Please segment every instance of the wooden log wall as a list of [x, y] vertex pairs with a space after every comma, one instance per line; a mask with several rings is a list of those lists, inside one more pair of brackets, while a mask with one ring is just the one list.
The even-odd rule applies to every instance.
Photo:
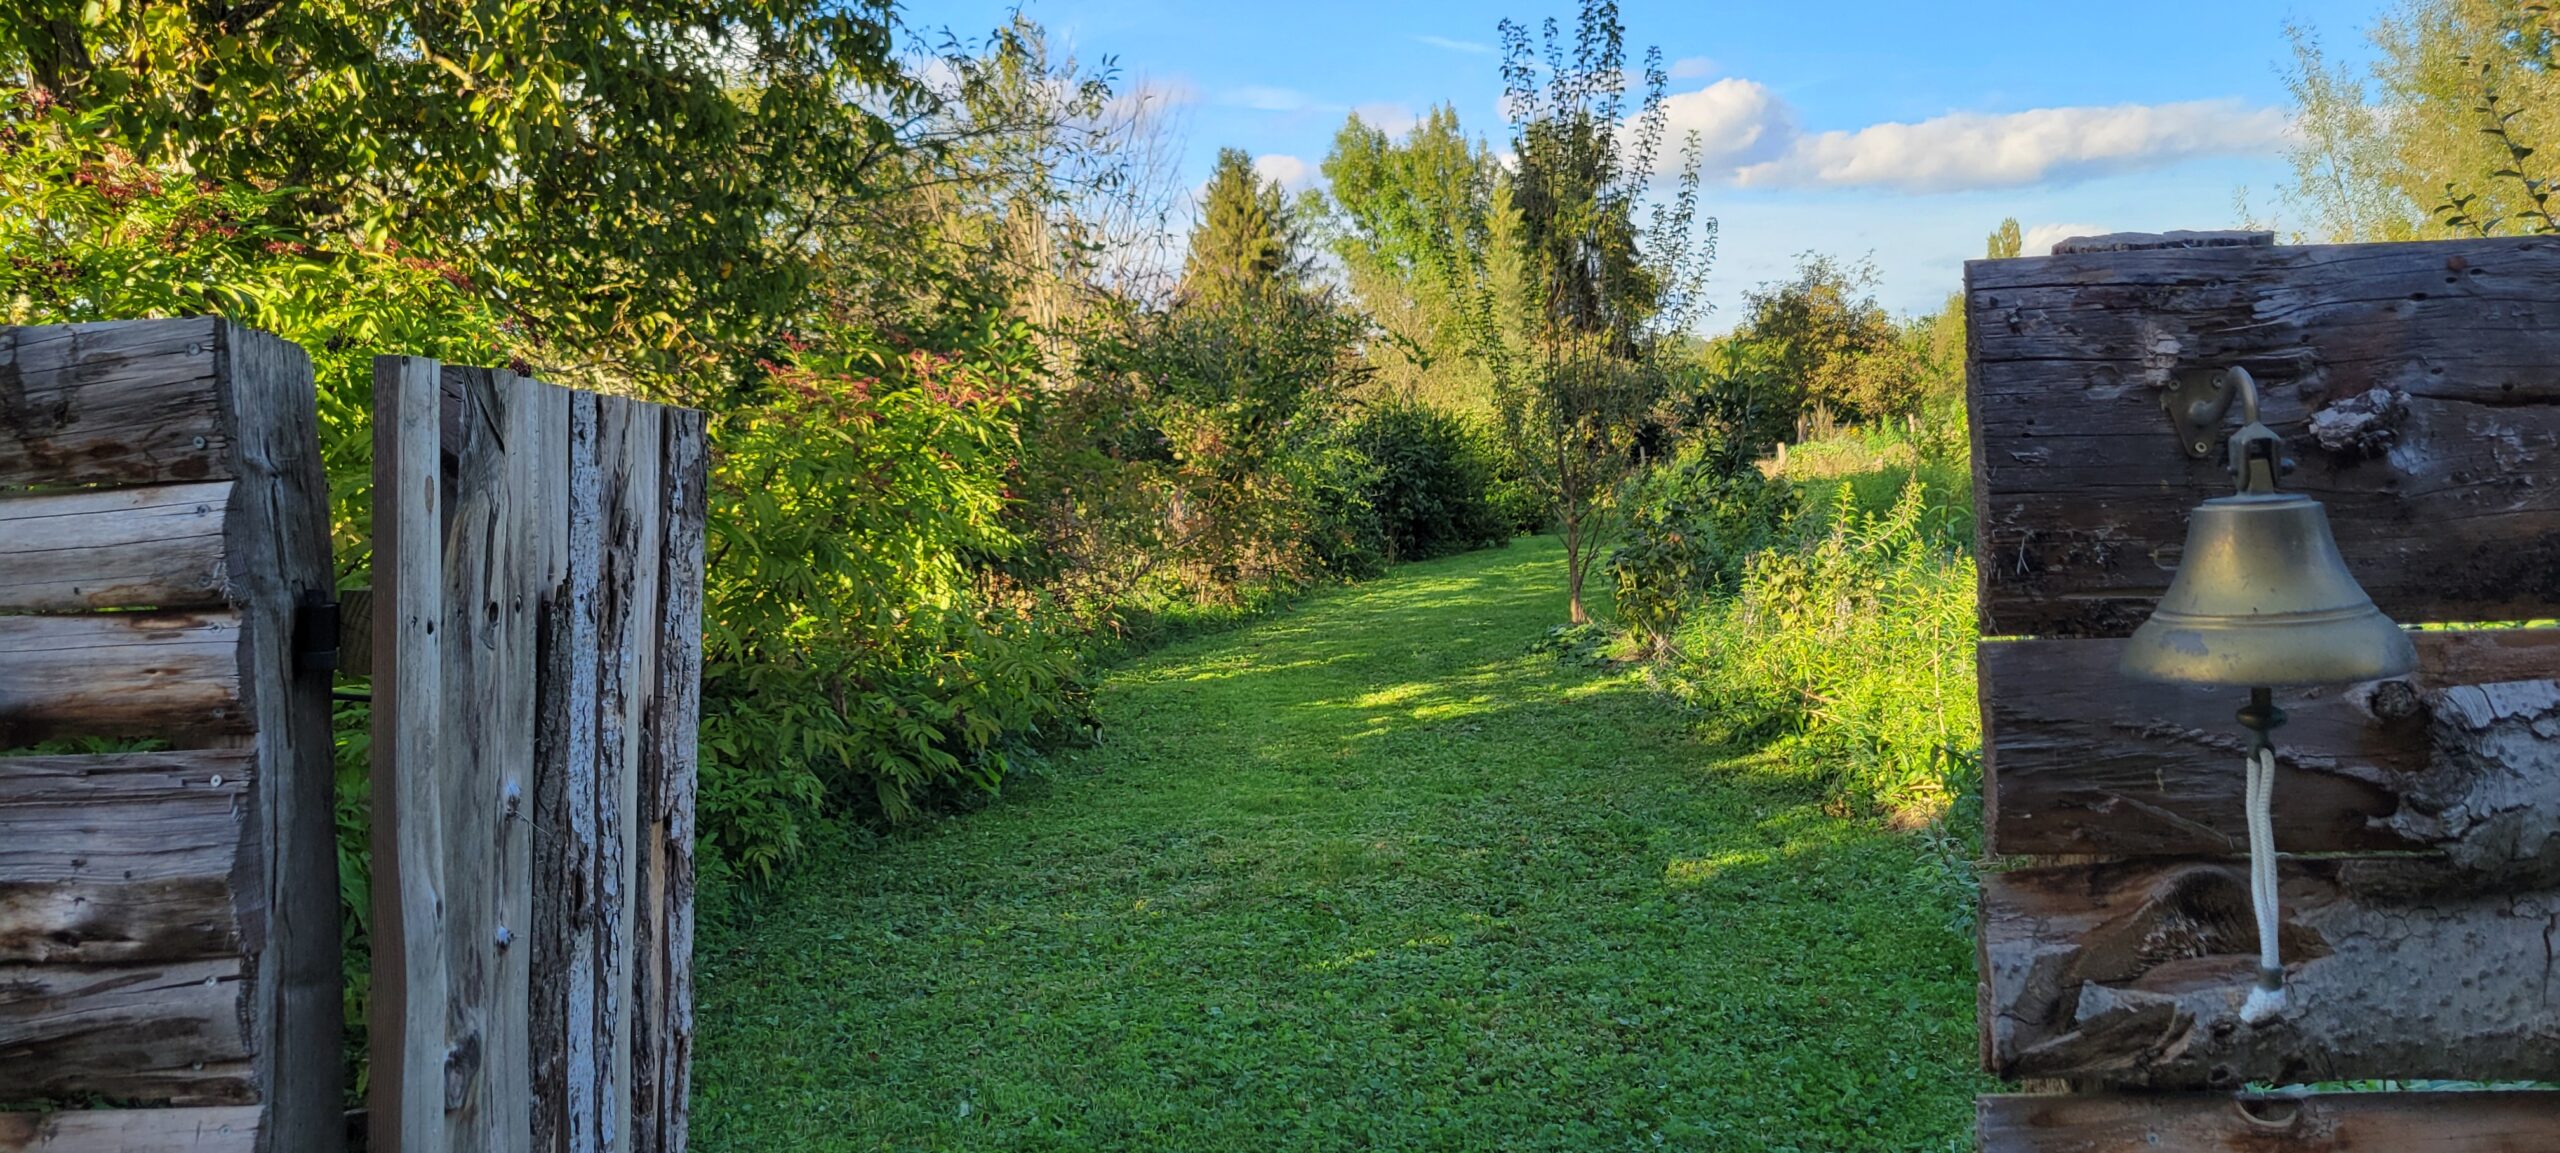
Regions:
[[0, 963], [0, 1099], [113, 1100], [130, 1107], [0, 1113], [0, 1151], [190, 1150], [206, 1153], [327, 1152], [339, 1146], [341, 1016], [327, 672], [297, 658], [297, 607], [332, 586], [311, 366], [299, 349], [265, 334], [206, 318], [0, 329], [0, 692]]
[[371, 1143], [374, 1150], [681, 1153], [691, 1046], [692, 831], [707, 457], [701, 413], [550, 386], [512, 373], [385, 357], [376, 365], [376, 571], [371, 596], [375, 690], [375, 971]]
[[[2560, 242], [2544, 239], [2279, 248], [2259, 239], [2177, 248], [2126, 237], [2099, 250], [1968, 265], [1969, 375], [1980, 558], [1986, 817], [1990, 853], [2019, 866], [1984, 877], [1981, 1023], [1985, 1066], [2007, 1079], [2057, 1079], [2087, 1095], [1985, 1097], [1979, 1134], [1991, 1152], [2140, 1149], [2560, 1149], [2560, 1094], [2540, 1092], [2243, 1097], [2242, 1087], [2359, 1079], [2560, 1080], [2560, 800], [2560, 535]], [[2173, 372], [2248, 367], [2297, 467], [2282, 483], [2325, 502], [2347, 564], [2387, 614], [2416, 625], [2421, 668], [2408, 679], [2283, 693], [2275, 813], [2292, 1011], [2259, 1028], [2237, 1018], [2258, 950], [2248, 895], [2237, 694], [2133, 682], [2115, 671], [2122, 642], [2174, 575], [2190, 508], [2233, 487], [2218, 458], [2189, 459], [2160, 406]]]

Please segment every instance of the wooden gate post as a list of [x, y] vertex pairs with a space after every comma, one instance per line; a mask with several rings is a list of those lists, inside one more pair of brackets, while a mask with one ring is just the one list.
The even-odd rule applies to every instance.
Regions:
[[[1984, 1097], [1981, 1146], [1991, 1153], [2397, 1149], [2505, 1153], [2560, 1149], [2560, 1092], [2250, 1096], [2245, 1087], [2363, 1079], [2560, 1080], [2560, 739], [2560, 629], [2467, 624], [2560, 617], [2560, 241], [2537, 239], [2298, 247], [2230, 236], [2125, 238], [2042, 257], [1967, 265], [1969, 380], [1980, 562], [1986, 833], [1991, 855], [2036, 863], [1982, 879], [1982, 1023], [1985, 1065], [2004, 1079], [2060, 1079], [2088, 1095]], [[2256, 958], [2231, 694], [2134, 682], [2114, 671], [2119, 647], [2175, 573], [2188, 508], [2232, 488], [2217, 459], [2189, 459], [2160, 404], [2173, 372], [2238, 365], [2256, 375], [2266, 418], [2299, 466], [2283, 483], [2325, 503], [2346, 562], [2386, 614], [2416, 625], [2421, 670], [2408, 680], [2285, 694], [2274, 806], [2292, 1008], [2273, 1024], [2252, 1027], [2237, 1016]]]
[[375, 791], [376, 919], [374, 1150], [680, 1153], [684, 1146], [691, 1017], [692, 816], [707, 462], [701, 413], [554, 387], [512, 373], [387, 356], [376, 363]]
[[[341, 1019], [328, 662], [316, 649], [333, 581], [311, 366], [299, 348], [262, 332], [205, 318], [0, 329], [0, 615], [0, 747], [0, 822], [0, 1098], [97, 1096], [177, 1107], [0, 1114], [0, 1150], [86, 1153], [131, 1149], [299, 1153], [340, 1147]], [[155, 750], [23, 755], [30, 742], [69, 736], [158, 740]]]

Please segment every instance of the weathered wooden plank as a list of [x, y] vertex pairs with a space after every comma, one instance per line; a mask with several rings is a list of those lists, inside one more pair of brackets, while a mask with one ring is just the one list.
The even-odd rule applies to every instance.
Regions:
[[446, 1148], [444, 1116], [449, 991], [446, 974], [443, 797], [439, 780], [442, 705], [442, 502], [438, 418], [439, 366], [422, 358], [382, 357], [375, 364], [375, 653], [373, 721], [373, 927], [371, 1148], [379, 1153], [425, 1153]]
[[221, 323], [211, 317], [0, 328], [0, 486], [175, 483], [224, 479], [234, 476], [228, 424], [223, 419], [218, 394]]
[[500, 899], [513, 849], [522, 842], [522, 786], [532, 772], [533, 625], [540, 592], [523, 579], [526, 536], [519, 518], [532, 514], [529, 472], [517, 459], [539, 452], [514, 408], [532, 398], [512, 373], [447, 366], [443, 371], [443, 450], [449, 494], [444, 521], [440, 777], [446, 845], [443, 867], [449, 1056], [444, 1079], [446, 1147], [462, 1153], [525, 1147], [531, 1134], [502, 1103], [521, 1097], [527, 1069], [497, 1063], [499, 1021], [522, 1012], [505, 998], [509, 986], [522, 984], [501, 969], [525, 952], [512, 946], [523, 919], [509, 920]]
[[[1986, 715], [1985, 770], [1987, 833], [1994, 854], [2224, 855], [2246, 852], [2240, 757], [2247, 734], [2232, 719], [2245, 693], [2135, 682], [2116, 672], [2121, 640], [1988, 641], [1979, 647]], [[2488, 773], [2472, 747], [2545, 722], [2534, 709], [2494, 730], [2469, 724], [2467, 712], [2441, 713], [2430, 704], [2451, 686], [2492, 686], [2560, 673], [2560, 629], [2416, 632], [2421, 668], [2409, 682], [2284, 692], [2277, 700], [2290, 719], [2279, 732], [2275, 816], [2278, 844], [2288, 852], [2409, 851], [2451, 852], [2483, 871], [2560, 876], [2560, 837], [2535, 830], [2560, 826], [2560, 771], [2547, 776], [2523, 764]], [[2492, 689], [2506, 699], [2530, 689]]]
[[609, 1150], [630, 1149], [634, 1105], [632, 1079], [636, 942], [634, 905], [640, 838], [640, 772], [649, 738], [648, 714], [655, 689], [663, 519], [660, 512], [663, 408], [622, 398], [599, 399], [598, 436], [600, 470], [603, 474], [605, 526], [599, 629], [597, 812], [599, 945], [598, 1003], [603, 1031], [596, 1060], [600, 1147]]
[[2279, 879], [2291, 1009], [2275, 1024], [2251, 1028], [2237, 1017], [2255, 970], [2256, 936], [2244, 863], [2161, 860], [2029, 869], [1986, 875], [1981, 884], [1988, 1066], [2003, 1078], [2056, 1077], [2151, 1089], [2233, 1089], [2245, 1084], [2384, 1078], [2560, 1080], [2560, 972], [2551, 965], [2551, 941], [2560, 940], [2560, 888], [2488, 888], [2457, 867], [2411, 857], [2284, 860]]
[[0, 498], [0, 539], [10, 542], [0, 553], [0, 612], [47, 612], [110, 608], [203, 606], [224, 602], [224, 521], [234, 485], [230, 481], [121, 489], [81, 490]]
[[102, 755], [0, 758], [0, 964], [130, 964], [235, 955], [248, 946], [242, 927], [265, 923], [260, 865], [241, 809], [250, 801], [254, 755], [246, 750], [192, 750]]
[[2424, 1150], [2428, 1153], [2541, 1153], [2560, 1148], [2560, 1093], [2541, 1091], [2485, 1091], [2473, 1092], [2343, 1093], [2253, 1096], [2218, 1094], [2140, 1095], [1990, 1095], [1977, 1099], [1978, 1133], [1983, 1153], [2332, 1153]]
[[204, 610], [59, 616], [0, 616], [0, 746], [20, 745], [59, 735], [146, 736], [247, 732], [253, 720], [241, 694], [241, 617], [230, 611]]
[[263, 1124], [262, 1109], [255, 1106], [210, 1107], [132, 1110], [120, 1109], [70, 1110], [47, 1113], [0, 1113], [0, 1153], [217, 1153], [255, 1153], [264, 1148], [259, 1140]]
[[599, 1038], [610, 1039], [597, 997], [603, 962], [600, 900], [595, 881], [602, 856], [599, 837], [600, 679], [599, 647], [605, 604], [606, 484], [596, 395], [576, 391], [570, 395], [566, 463], [566, 541], [562, 556], [562, 585], [545, 622], [536, 794], [535, 905], [539, 934], [535, 965], [547, 978], [537, 983], [531, 1012], [535, 1061], [534, 1139], [537, 1148], [575, 1153], [600, 1153]]
[[0, 983], [0, 1082], [16, 1095], [53, 1096], [82, 1093], [184, 1104], [247, 1104], [259, 1096], [252, 1069], [242, 962], [237, 956], [138, 966], [12, 966]]
[[[2560, 607], [2560, 449], [2560, 241], [2529, 238], [2413, 244], [2183, 249], [1976, 262], [1968, 265], [1968, 330], [1984, 631], [1991, 635], [2122, 635], [2138, 623], [2173, 572], [2189, 507], [2230, 487], [2218, 461], [2186, 458], [2157, 404], [2171, 371], [2244, 365], [2260, 380], [2266, 422], [2287, 438], [2299, 467], [2284, 483], [2327, 503], [2348, 564], [2384, 611], [2406, 621], [2473, 621], [2548, 618]], [[2384, 390], [2380, 415], [2352, 412], [2373, 390]], [[2324, 412], [2325, 439], [2310, 426]]]
[[249, 798], [255, 756], [245, 750], [187, 750], [163, 752], [0, 758], [0, 882], [124, 882], [220, 877], [230, 874], [246, 834], [238, 810]]
[[505, 663], [494, 671], [504, 685], [493, 714], [494, 741], [508, 753], [501, 788], [506, 812], [497, 844], [495, 897], [498, 920], [512, 943], [498, 952], [492, 977], [493, 1007], [489, 1028], [491, 1080], [504, 1088], [489, 1099], [486, 1130], [491, 1153], [529, 1153], [533, 1146], [533, 1037], [531, 1021], [535, 951], [533, 794], [539, 733], [541, 633], [550, 602], [565, 571], [569, 393], [564, 389], [509, 375], [497, 378], [505, 403], [505, 486], [510, 498], [512, 564], [505, 613]]
[[683, 1153], [687, 1143], [687, 1096], [692, 1039], [691, 959], [694, 888], [693, 832], [699, 705], [701, 606], [706, 524], [707, 447], [702, 413], [669, 409], [663, 413], [659, 510], [662, 522], [655, 637], [656, 673], [640, 770], [642, 821], [636, 845], [637, 868], [633, 899], [636, 946], [632, 1078], [633, 1122], [631, 1148], [637, 1153]]
[[261, 873], [263, 919], [244, 919], [243, 935], [257, 977], [246, 1006], [266, 1115], [260, 1139], [271, 1149], [333, 1153], [343, 1142], [342, 1001], [329, 670], [304, 660], [297, 644], [302, 606], [325, 604], [334, 586], [327, 487], [318, 442], [316, 388], [311, 362], [299, 347], [272, 335], [226, 323], [217, 330], [229, 471], [238, 481], [226, 519], [227, 590], [244, 622], [238, 665], [255, 732], [244, 743], [256, 753], [258, 769], [245, 819], [263, 843], [261, 852], [244, 853]]

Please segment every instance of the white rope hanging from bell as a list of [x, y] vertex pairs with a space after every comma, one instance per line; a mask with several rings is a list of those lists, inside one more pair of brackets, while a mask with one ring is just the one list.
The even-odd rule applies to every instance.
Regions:
[[2252, 1025], [2264, 1024], [2284, 1014], [2287, 1001], [2279, 941], [2280, 906], [2271, 807], [2275, 754], [2263, 743], [2251, 751], [2246, 760], [2246, 815], [2250, 847], [2251, 893], [2259, 941], [2259, 977], [2241, 1009], [2242, 1021]]

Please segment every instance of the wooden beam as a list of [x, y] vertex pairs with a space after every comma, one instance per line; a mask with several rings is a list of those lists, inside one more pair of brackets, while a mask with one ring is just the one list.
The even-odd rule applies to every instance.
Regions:
[[12, 966], [0, 991], [0, 1082], [17, 1095], [54, 1096], [93, 1093], [116, 1098], [188, 1104], [248, 1104], [259, 1098], [251, 1063], [242, 959], [235, 956], [160, 964], [125, 966]]
[[[2343, 246], [2229, 247], [2098, 253], [1969, 263], [1966, 297], [1985, 635], [2111, 636], [2129, 633], [2174, 572], [2189, 507], [2232, 487], [2218, 459], [2191, 460], [2182, 452], [2158, 403], [2172, 372], [2245, 365], [2260, 381], [2265, 422], [2286, 437], [2299, 469], [2283, 483], [2327, 503], [2347, 564], [2386, 612], [2403, 621], [2505, 621], [2560, 615], [2560, 485], [2536, 482], [2560, 474], [2560, 323], [2560, 240], [2521, 238]], [[2352, 415], [2357, 399], [2382, 389], [2383, 413]], [[2309, 423], [2326, 412], [2325, 440]]]
[[224, 525], [234, 486], [228, 481], [121, 489], [79, 490], [0, 498], [0, 538], [11, 542], [0, 554], [0, 612], [56, 612], [111, 608], [176, 608], [220, 604], [225, 600]]
[[141, 1110], [127, 1109], [70, 1110], [46, 1113], [0, 1113], [0, 1153], [99, 1153], [108, 1149], [126, 1153], [254, 1153], [267, 1147], [259, 1144], [264, 1112], [255, 1105]]
[[335, 585], [327, 484], [320, 458], [315, 374], [304, 350], [273, 335], [226, 323], [217, 329], [228, 467], [238, 481], [226, 520], [226, 591], [244, 623], [236, 662], [254, 729], [241, 743], [256, 753], [258, 770], [243, 822], [259, 840], [260, 923], [244, 930], [256, 980], [245, 1008], [256, 1047], [257, 1086], [267, 1110], [261, 1138], [270, 1149], [334, 1153], [343, 1142], [343, 1003], [329, 670], [306, 663], [299, 644], [303, 606], [325, 603]]
[[371, 1149], [379, 1153], [431, 1153], [446, 1148], [444, 1070], [448, 1047], [445, 898], [439, 887], [446, 849], [440, 776], [443, 522], [436, 361], [383, 356], [375, 362], [375, 540], [373, 588], [377, 596], [372, 745], [373, 921]]
[[707, 446], [703, 413], [672, 409], [663, 412], [659, 512], [663, 524], [658, 581], [661, 605], [651, 642], [657, 656], [640, 771], [641, 825], [636, 831], [637, 879], [633, 895], [636, 949], [632, 1076], [633, 1153], [683, 1153], [687, 1145], [687, 1096], [693, 1037], [692, 968], [695, 805], [701, 645], [701, 604], [706, 524]]
[[2288, 968], [2291, 1009], [2276, 1024], [2252, 1028], [2237, 1017], [2255, 972], [2257, 942], [2245, 863], [2160, 860], [2023, 869], [1982, 878], [1983, 1016], [1991, 1071], [2005, 1078], [2065, 1078], [2143, 1089], [2236, 1089], [2244, 1084], [2392, 1078], [2503, 1080], [2560, 1080], [2560, 971], [2551, 966], [2551, 941], [2560, 938], [2560, 886], [2484, 885], [2477, 876], [2440, 862], [2398, 857], [2285, 860], [2281, 867], [2282, 947]]
[[[2530, 735], [2543, 711], [2529, 708], [2492, 732], [2474, 724], [2469, 703], [2496, 697], [2525, 706], [2560, 666], [2560, 629], [2416, 632], [2421, 669], [2405, 683], [2283, 692], [2277, 700], [2290, 719], [2277, 733], [2278, 767], [2274, 812], [2278, 844], [2287, 852], [2454, 851], [2482, 871], [2539, 870], [2542, 858], [2560, 854], [2560, 836], [2518, 834], [2528, 825], [2560, 826], [2560, 776], [2522, 768], [2487, 774], [2466, 748]], [[2246, 850], [2240, 758], [2245, 734], [2231, 718], [2246, 694], [2133, 681], [2116, 672], [2121, 640], [1988, 641], [1979, 647], [1985, 718], [1986, 826], [1993, 854], [2230, 855]], [[2441, 694], [2456, 685], [2479, 690], [2446, 701]]]
[[0, 964], [135, 964], [234, 955], [255, 945], [248, 928], [265, 925], [263, 870], [239, 811], [251, 798], [255, 756], [247, 750], [189, 750], [101, 755], [0, 758]]
[[48, 737], [70, 735], [129, 737], [249, 732], [254, 722], [241, 693], [241, 617], [233, 611], [209, 610], [64, 616], [0, 616], [0, 747], [28, 744]]
[[2350, 1153], [2423, 1150], [2427, 1153], [2541, 1153], [2560, 1148], [2560, 1093], [2545, 1091], [2334, 1093], [2299, 1095], [1991, 1095], [1977, 1099], [1978, 1131], [1982, 1153]]
[[162, 484], [226, 479], [234, 475], [228, 423], [224, 420], [218, 386], [221, 322], [208, 317], [0, 328], [0, 486]]

